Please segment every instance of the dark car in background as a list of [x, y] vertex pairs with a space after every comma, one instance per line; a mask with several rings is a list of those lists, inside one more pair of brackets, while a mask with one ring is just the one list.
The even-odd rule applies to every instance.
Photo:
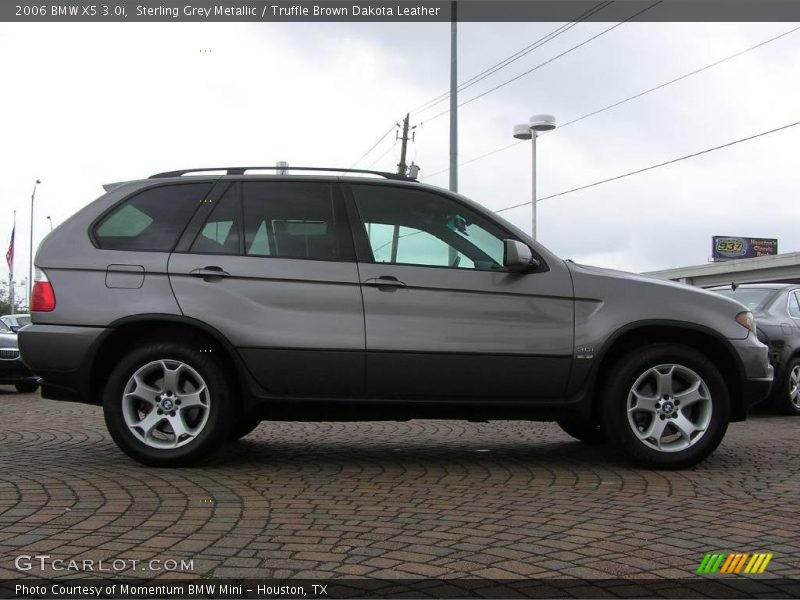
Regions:
[[32, 393], [38, 389], [38, 379], [22, 361], [18, 344], [17, 336], [4, 322], [0, 320], [0, 385], [14, 385], [20, 393]]
[[752, 311], [756, 318], [758, 339], [768, 346], [770, 359], [775, 371], [775, 379], [769, 402], [771, 407], [785, 414], [800, 415], [800, 284], [746, 284], [712, 288], [712, 291], [739, 301]]

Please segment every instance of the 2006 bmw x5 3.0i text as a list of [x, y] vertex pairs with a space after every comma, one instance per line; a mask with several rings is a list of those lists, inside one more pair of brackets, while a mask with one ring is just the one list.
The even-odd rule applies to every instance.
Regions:
[[44, 397], [102, 405], [109, 432], [123, 451], [145, 464], [164, 466], [192, 463], [225, 442], [248, 434], [262, 420], [397, 420], [419, 418], [556, 420], [571, 435], [586, 442], [612, 441], [639, 465], [675, 469], [697, 463], [718, 447], [729, 422], [744, 420], [750, 406], [767, 395], [772, 378], [766, 347], [756, 339], [753, 316], [737, 301], [685, 286], [564, 261], [489, 210], [461, 196], [386, 173], [380, 178], [326, 173], [301, 176], [257, 174], [247, 168], [169, 172], [143, 180], [105, 186], [108, 192], [64, 222], [45, 239], [37, 253], [32, 325], [19, 332], [23, 359], [43, 381]]

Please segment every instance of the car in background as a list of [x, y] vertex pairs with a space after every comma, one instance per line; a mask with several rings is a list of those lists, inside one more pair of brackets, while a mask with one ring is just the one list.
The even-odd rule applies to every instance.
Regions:
[[29, 314], [14, 314], [12, 315], [5, 315], [0, 318], [0, 322], [4, 323], [11, 330], [16, 333], [19, 329], [31, 323], [31, 318]]
[[768, 346], [770, 359], [775, 371], [775, 379], [769, 401], [771, 407], [785, 414], [800, 415], [800, 285], [796, 284], [746, 284], [712, 288], [709, 290], [724, 296], [737, 300], [748, 308], [756, 318], [758, 339]]
[[19, 393], [32, 393], [38, 389], [38, 379], [22, 361], [18, 345], [17, 336], [4, 322], [0, 320], [0, 384], [15, 386]]

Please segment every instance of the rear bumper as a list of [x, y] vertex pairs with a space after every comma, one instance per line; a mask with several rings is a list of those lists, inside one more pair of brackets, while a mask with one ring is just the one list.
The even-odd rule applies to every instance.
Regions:
[[35, 375], [42, 378], [42, 397], [50, 399], [80, 402], [92, 404], [96, 402], [91, 391], [91, 362], [98, 344], [108, 328], [32, 324], [20, 331], [18, 339], [23, 361]]

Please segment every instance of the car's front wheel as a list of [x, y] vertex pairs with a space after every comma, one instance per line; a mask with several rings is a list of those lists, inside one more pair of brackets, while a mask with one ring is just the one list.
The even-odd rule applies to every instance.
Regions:
[[39, 386], [38, 382], [34, 380], [25, 381], [14, 384], [17, 392], [22, 393], [32, 393], [36, 392]]
[[603, 425], [609, 439], [619, 446], [636, 463], [650, 468], [671, 469], [689, 467], [701, 461], [714, 451], [724, 436], [729, 420], [730, 410], [728, 389], [716, 366], [705, 356], [692, 348], [677, 344], [657, 344], [629, 353], [617, 362], [606, 384], [603, 399]]
[[776, 378], [774, 386], [772, 401], [772, 406], [777, 410], [784, 414], [795, 415], [800, 415], [800, 357], [796, 357], [789, 361], [781, 376]]
[[132, 458], [150, 466], [176, 466], [190, 464], [206, 456], [228, 438], [233, 427], [234, 406], [230, 393], [230, 385], [224, 369], [212, 357], [172, 342], [155, 342], [136, 348], [121, 360], [111, 373], [103, 395], [104, 416], [110, 434], [119, 447]]

